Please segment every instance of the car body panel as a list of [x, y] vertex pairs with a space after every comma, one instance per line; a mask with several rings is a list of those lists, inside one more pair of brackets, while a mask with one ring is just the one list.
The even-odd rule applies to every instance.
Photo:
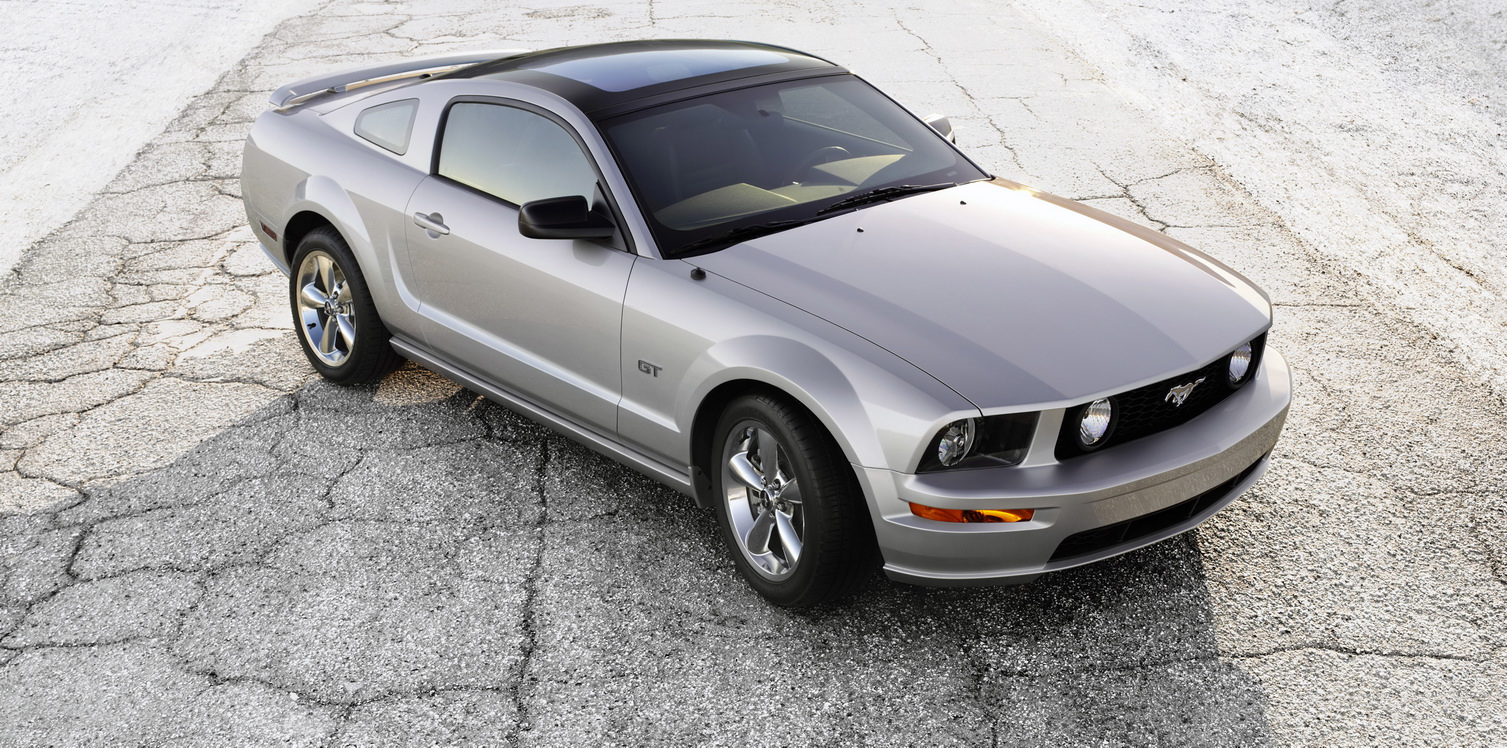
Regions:
[[614, 434], [601, 431], [530, 399], [485, 375], [471, 370], [417, 341], [395, 335], [392, 340], [393, 348], [403, 356], [550, 428], [601, 454], [639, 471], [687, 495], [695, 496], [688, 467], [665, 462], [620, 439]]
[[[420, 336], [422, 325], [417, 313], [417, 300], [407, 280], [407, 251], [403, 236], [403, 208], [425, 173], [387, 157], [373, 158], [366, 154], [370, 145], [353, 137], [341, 139], [329, 137], [323, 124], [307, 113], [302, 117], [317, 120], [313, 125], [285, 115], [267, 113], [248, 139], [242, 179], [243, 193], [254, 196], [245, 200], [255, 233], [261, 241], [281, 246], [260, 228], [262, 222], [270, 223], [281, 237], [294, 217], [307, 212], [320, 216], [338, 229], [361, 265], [380, 315], [390, 330]], [[285, 265], [292, 260], [292, 248], [283, 247], [278, 253]]]
[[[1199, 525], [1250, 487], [1265, 470], [1285, 420], [1291, 398], [1291, 370], [1278, 352], [1270, 350], [1257, 378], [1206, 413], [1185, 425], [1105, 451], [1098, 460], [1079, 460], [1031, 467], [960, 471], [919, 476], [873, 469], [859, 471], [870, 497], [887, 575], [897, 580], [942, 585], [1030, 580], [1041, 573], [1086, 564], [1157, 542]], [[1244, 472], [1242, 480], [1227, 489], [1203, 512], [1149, 535], [1117, 543], [1085, 556], [1053, 561], [1053, 553], [1064, 539], [1076, 533], [1151, 514], [1218, 486]], [[1032, 521], [1009, 524], [959, 524], [928, 521], [909, 512], [908, 501], [949, 508], [1036, 508]]]
[[441, 236], [405, 220], [408, 250], [420, 299], [425, 339], [471, 369], [487, 372], [533, 399], [553, 403], [569, 414], [598, 428], [614, 430], [622, 380], [619, 345], [624, 295], [635, 256], [595, 242], [580, 240], [536, 240], [518, 234], [518, 209], [440, 178], [428, 176], [413, 194], [407, 214], [422, 213], [441, 216], [450, 233]]
[[747, 242], [735, 252], [721, 252], [699, 259], [706, 269], [775, 296], [849, 330], [922, 367], [984, 409], [1086, 400], [1206, 364], [1269, 326], [1269, 304], [1244, 279], [1203, 262], [1202, 256], [1169, 244], [1159, 246], [1116, 229], [1092, 216], [1037, 199], [1033, 192], [979, 182], [883, 204]]
[[[620, 436], [666, 459], [689, 463], [691, 425], [700, 403], [717, 387], [737, 381], [761, 383], [795, 398], [828, 428], [851, 463], [859, 465], [895, 465], [909, 461], [915, 450], [914, 435], [955, 418], [977, 415], [977, 410], [954, 391], [890, 353], [820, 319], [766, 295], [711, 275], [695, 281], [687, 261], [642, 259], [635, 268], [625, 303], [623, 323], [623, 397], [619, 425]], [[640, 360], [658, 372], [642, 371]]]

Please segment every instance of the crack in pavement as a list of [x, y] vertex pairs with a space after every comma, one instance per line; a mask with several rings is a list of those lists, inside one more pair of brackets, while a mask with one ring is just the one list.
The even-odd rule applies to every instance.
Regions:
[[551, 455], [550, 440], [540, 440], [534, 471], [534, 492], [539, 500], [541, 508], [535, 530], [537, 548], [526, 578], [521, 621], [522, 644], [521, 649], [522, 655], [512, 693], [518, 716], [515, 727], [508, 741], [509, 745], [522, 745], [525, 737], [533, 728], [529, 697], [527, 686], [536, 677], [529, 675], [534, 663], [533, 657], [538, 644], [537, 630], [539, 626], [537, 605], [538, 589], [544, 566], [545, 548], [547, 539], [545, 531], [549, 518], [547, 479]]

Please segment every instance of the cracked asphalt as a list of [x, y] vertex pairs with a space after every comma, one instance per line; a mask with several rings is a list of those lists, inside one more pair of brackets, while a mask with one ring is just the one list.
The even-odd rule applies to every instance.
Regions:
[[[1307, 239], [1216, 158], [1173, 132], [1031, 14], [998, 3], [630, 1], [577, 5], [418, 2], [332, 3], [282, 24], [185, 111], [72, 220], [26, 250], [0, 293], [0, 744], [979, 745], [1501, 745], [1507, 742], [1507, 510], [1501, 393], [1436, 331], [1437, 321], [1370, 282], [1360, 260]], [[420, 368], [404, 367], [375, 387], [336, 388], [313, 377], [290, 331], [285, 285], [245, 230], [237, 183], [241, 142], [271, 88], [305, 74], [356, 61], [497, 45], [539, 47], [651, 36], [749, 37], [806, 49], [849, 65], [915, 110], [952, 114], [963, 146], [997, 173], [1122, 214], [1210, 252], [1267, 288], [1277, 309], [1271, 340], [1295, 367], [1295, 405], [1268, 475], [1199, 531], [1088, 568], [1053, 574], [1025, 587], [934, 590], [876, 580], [845, 606], [802, 614], [769, 608], [735, 576], [708, 511]]]

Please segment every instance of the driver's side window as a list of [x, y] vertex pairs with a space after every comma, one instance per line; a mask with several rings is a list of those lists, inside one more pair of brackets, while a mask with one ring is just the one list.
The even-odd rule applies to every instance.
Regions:
[[447, 117], [441, 142], [438, 174], [516, 205], [540, 199], [576, 195], [593, 201], [597, 177], [589, 160], [572, 135], [552, 120], [530, 111], [500, 104], [462, 102], [452, 106]]

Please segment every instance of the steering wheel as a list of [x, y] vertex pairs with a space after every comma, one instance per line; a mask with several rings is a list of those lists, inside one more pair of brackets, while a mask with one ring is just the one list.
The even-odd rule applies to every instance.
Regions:
[[816, 166], [824, 163], [851, 158], [851, 154], [846, 148], [836, 145], [819, 148], [808, 155], [792, 173], [794, 178], [791, 182], [803, 182], [800, 178]]

